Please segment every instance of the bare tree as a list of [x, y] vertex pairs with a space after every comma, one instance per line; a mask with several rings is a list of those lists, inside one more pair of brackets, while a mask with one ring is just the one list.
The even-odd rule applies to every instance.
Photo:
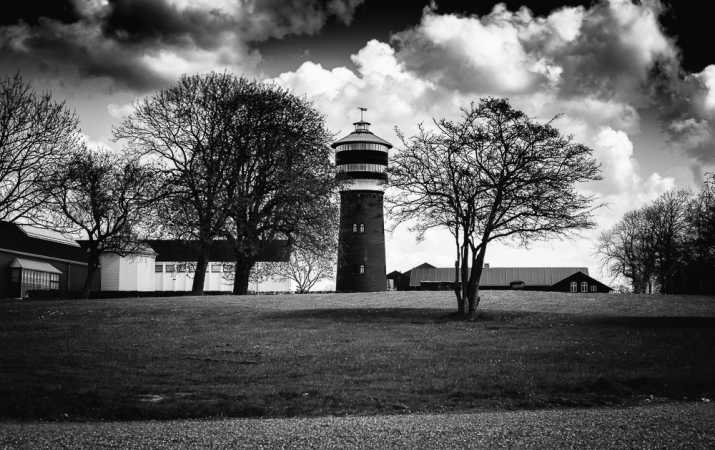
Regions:
[[237, 181], [224, 233], [233, 244], [236, 260], [233, 293], [241, 294], [247, 293], [249, 276], [263, 245], [275, 239], [287, 239], [291, 242], [306, 241], [323, 235], [322, 229], [332, 229], [335, 225], [324, 212], [330, 210], [335, 184], [331, 154], [328, 144], [332, 136], [325, 127], [323, 116], [306, 100], [278, 87], [266, 84], [254, 83], [251, 90], [242, 97], [242, 115], [236, 119], [230, 134], [233, 145], [233, 176]]
[[590, 148], [573, 142], [571, 137], [564, 137], [549, 123], [538, 123], [511, 107], [507, 100], [488, 98], [464, 110], [460, 121], [435, 120], [436, 132], [429, 132], [421, 128], [419, 133], [408, 140], [401, 136], [404, 148], [392, 159], [390, 172], [391, 183], [398, 191], [388, 199], [390, 213], [397, 222], [410, 222], [420, 236], [427, 230], [437, 227], [447, 228], [453, 234], [456, 250], [455, 292], [459, 314], [475, 317], [479, 301], [479, 282], [488, 243], [498, 239], [514, 239], [524, 244], [533, 239], [567, 235], [575, 229], [594, 227], [591, 215], [593, 198], [576, 192], [576, 183], [600, 179], [598, 166]]
[[615, 278], [621, 276], [630, 280], [634, 293], [645, 293], [652, 290], [651, 280], [655, 273], [656, 265], [654, 247], [655, 237], [652, 232], [652, 228], [647, 223], [647, 219], [644, 208], [626, 213], [622, 219], [613, 227], [600, 235], [598, 249], [604, 264]]
[[45, 217], [45, 225], [60, 232], [80, 234], [85, 238], [88, 258], [88, 268], [82, 296], [88, 297], [99, 263], [99, 257], [104, 252], [111, 252], [123, 255], [137, 250], [140, 244], [136, 236], [136, 228], [146, 215], [155, 194], [156, 183], [160, 180], [157, 173], [149, 167], [139, 165], [138, 161], [124, 158], [107, 152], [92, 151], [82, 147], [65, 160], [52, 168], [43, 184], [46, 201], [45, 210], [50, 215]]
[[37, 94], [18, 74], [13, 77], [0, 80], [0, 220], [13, 221], [23, 218], [30, 218], [44, 200], [39, 181], [43, 179], [46, 173], [46, 169], [52, 167], [69, 150], [75, 147], [78, 141], [78, 118], [63, 103], [54, 101], [49, 93]]
[[166, 175], [165, 198], [163, 214], [168, 233], [183, 237], [193, 237], [199, 241], [200, 256], [197, 262], [192, 291], [202, 293], [209, 246], [213, 239], [226, 238], [232, 242], [236, 255], [234, 294], [247, 292], [249, 275], [263, 244], [277, 238], [289, 238], [296, 228], [310, 220], [304, 213], [304, 205], [326, 198], [332, 193], [333, 181], [328, 143], [330, 135], [325, 128], [323, 118], [308, 102], [278, 87], [225, 74], [210, 73], [206, 75], [184, 76], [176, 86], [161, 91], [137, 105], [134, 112], [115, 131], [116, 139], [126, 139], [139, 154], [157, 158]]
[[273, 263], [269, 266], [271, 275], [291, 280], [295, 283], [297, 294], [307, 293], [320, 281], [331, 278], [334, 274], [337, 250], [336, 218], [334, 216], [327, 221], [322, 230], [314, 230], [318, 233], [293, 243], [291, 254], [288, 262]]
[[623, 276], [630, 281], [635, 293], [652, 293], [657, 290], [663, 293], [673, 293], [678, 289], [675, 281], [695, 252], [687, 246], [694, 235], [692, 220], [692, 207], [694, 199], [692, 193], [686, 190], [677, 190], [664, 193], [653, 202], [641, 208], [627, 213], [614, 227], [602, 233], [599, 239], [599, 249], [604, 263], [613, 276]]
[[183, 76], [175, 86], [162, 90], [138, 103], [133, 113], [114, 130], [115, 139], [127, 140], [132, 151], [156, 160], [164, 175], [164, 200], [159, 212], [163, 220], [163, 233], [180, 238], [193, 238], [199, 241], [199, 255], [195, 268], [192, 290], [195, 294], [203, 292], [209, 247], [213, 239], [221, 235], [234, 199], [238, 179], [234, 170], [237, 142], [231, 140], [230, 130], [235, 127], [244, 111], [243, 99], [247, 92], [255, 88], [254, 84], [227, 74], [210, 73], [206, 75]]

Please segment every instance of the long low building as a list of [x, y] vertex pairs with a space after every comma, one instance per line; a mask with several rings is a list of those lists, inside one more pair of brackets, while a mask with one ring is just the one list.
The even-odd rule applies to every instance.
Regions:
[[[486, 264], [482, 271], [479, 283], [479, 289], [517, 289], [582, 293], [600, 293], [613, 291], [610, 287], [591, 277], [586, 267], [490, 267]], [[455, 268], [439, 268], [425, 263], [404, 273], [394, 272], [388, 274], [388, 282], [394, 290], [442, 290], [453, 289], [455, 281]], [[457, 275], [457, 282], [461, 282], [460, 277]]]
[[[51, 291], [51, 295], [63, 296], [68, 293], [75, 295], [83, 289], [87, 273], [87, 254], [81, 242], [51, 231], [30, 226], [0, 221], [0, 298], [25, 298], [33, 291]], [[140, 249], [129, 255], [105, 253], [100, 256], [100, 266], [97, 275], [91, 284], [92, 291], [119, 292], [186, 292], [192, 289], [195, 263], [198, 258], [198, 242], [185, 240], [151, 240], [144, 242]], [[203, 291], [214, 292], [231, 292], [233, 288], [233, 278], [235, 258], [230, 242], [216, 239], [209, 248], [209, 263], [207, 267]], [[287, 292], [295, 290], [293, 284], [289, 279], [281, 277], [265, 277], [251, 280], [248, 291], [261, 292]], [[290, 255], [290, 249], [286, 240], [275, 240], [264, 244], [258, 256], [259, 262], [287, 262]]]

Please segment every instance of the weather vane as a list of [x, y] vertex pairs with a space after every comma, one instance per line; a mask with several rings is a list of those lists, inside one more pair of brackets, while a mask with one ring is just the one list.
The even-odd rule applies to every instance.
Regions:
[[368, 110], [367, 109], [366, 107], [360, 107], [358, 108], [360, 111], [361, 116], [360, 121], [362, 122], [364, 121], [363, 117], [363, 113]]

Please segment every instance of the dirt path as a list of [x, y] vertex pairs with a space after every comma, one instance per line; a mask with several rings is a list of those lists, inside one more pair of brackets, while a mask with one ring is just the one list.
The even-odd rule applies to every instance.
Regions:
[[448, 414], [306, 418], [294, 419], [259, 419], [81, 423], [0, 423], [0, 448], [228, 448], [483, 448], [487, 447], [576, 448], [715, 448], [715, 404], [699, 402], [655, 405], [631, 408], [554, 410]]

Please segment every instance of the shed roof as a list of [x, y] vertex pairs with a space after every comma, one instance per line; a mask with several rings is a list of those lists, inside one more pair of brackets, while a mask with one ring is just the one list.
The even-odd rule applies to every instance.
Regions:
[[61, 274], [61, 271], [57, 269], [49, 263], [22, 258], [14, 258], [10, 265], [11, 268], [21, 268], [25, 270], [30, 270], [53, 273]]
[[[588, 268], [584, 267], [491, 267], [482, 269], [479, 286], [490, 287], [509, 286], [511, 282], [518, 281], [524, 282], [526, 286], [551, 286], [557, 282], [579, 271], [588, 274]], [[455, 281], [455, 268], [427, 268], [418, 266], [410, 271], [410, 287], [419, 287], [422, 282], [441, 282], [446, 283]]]

